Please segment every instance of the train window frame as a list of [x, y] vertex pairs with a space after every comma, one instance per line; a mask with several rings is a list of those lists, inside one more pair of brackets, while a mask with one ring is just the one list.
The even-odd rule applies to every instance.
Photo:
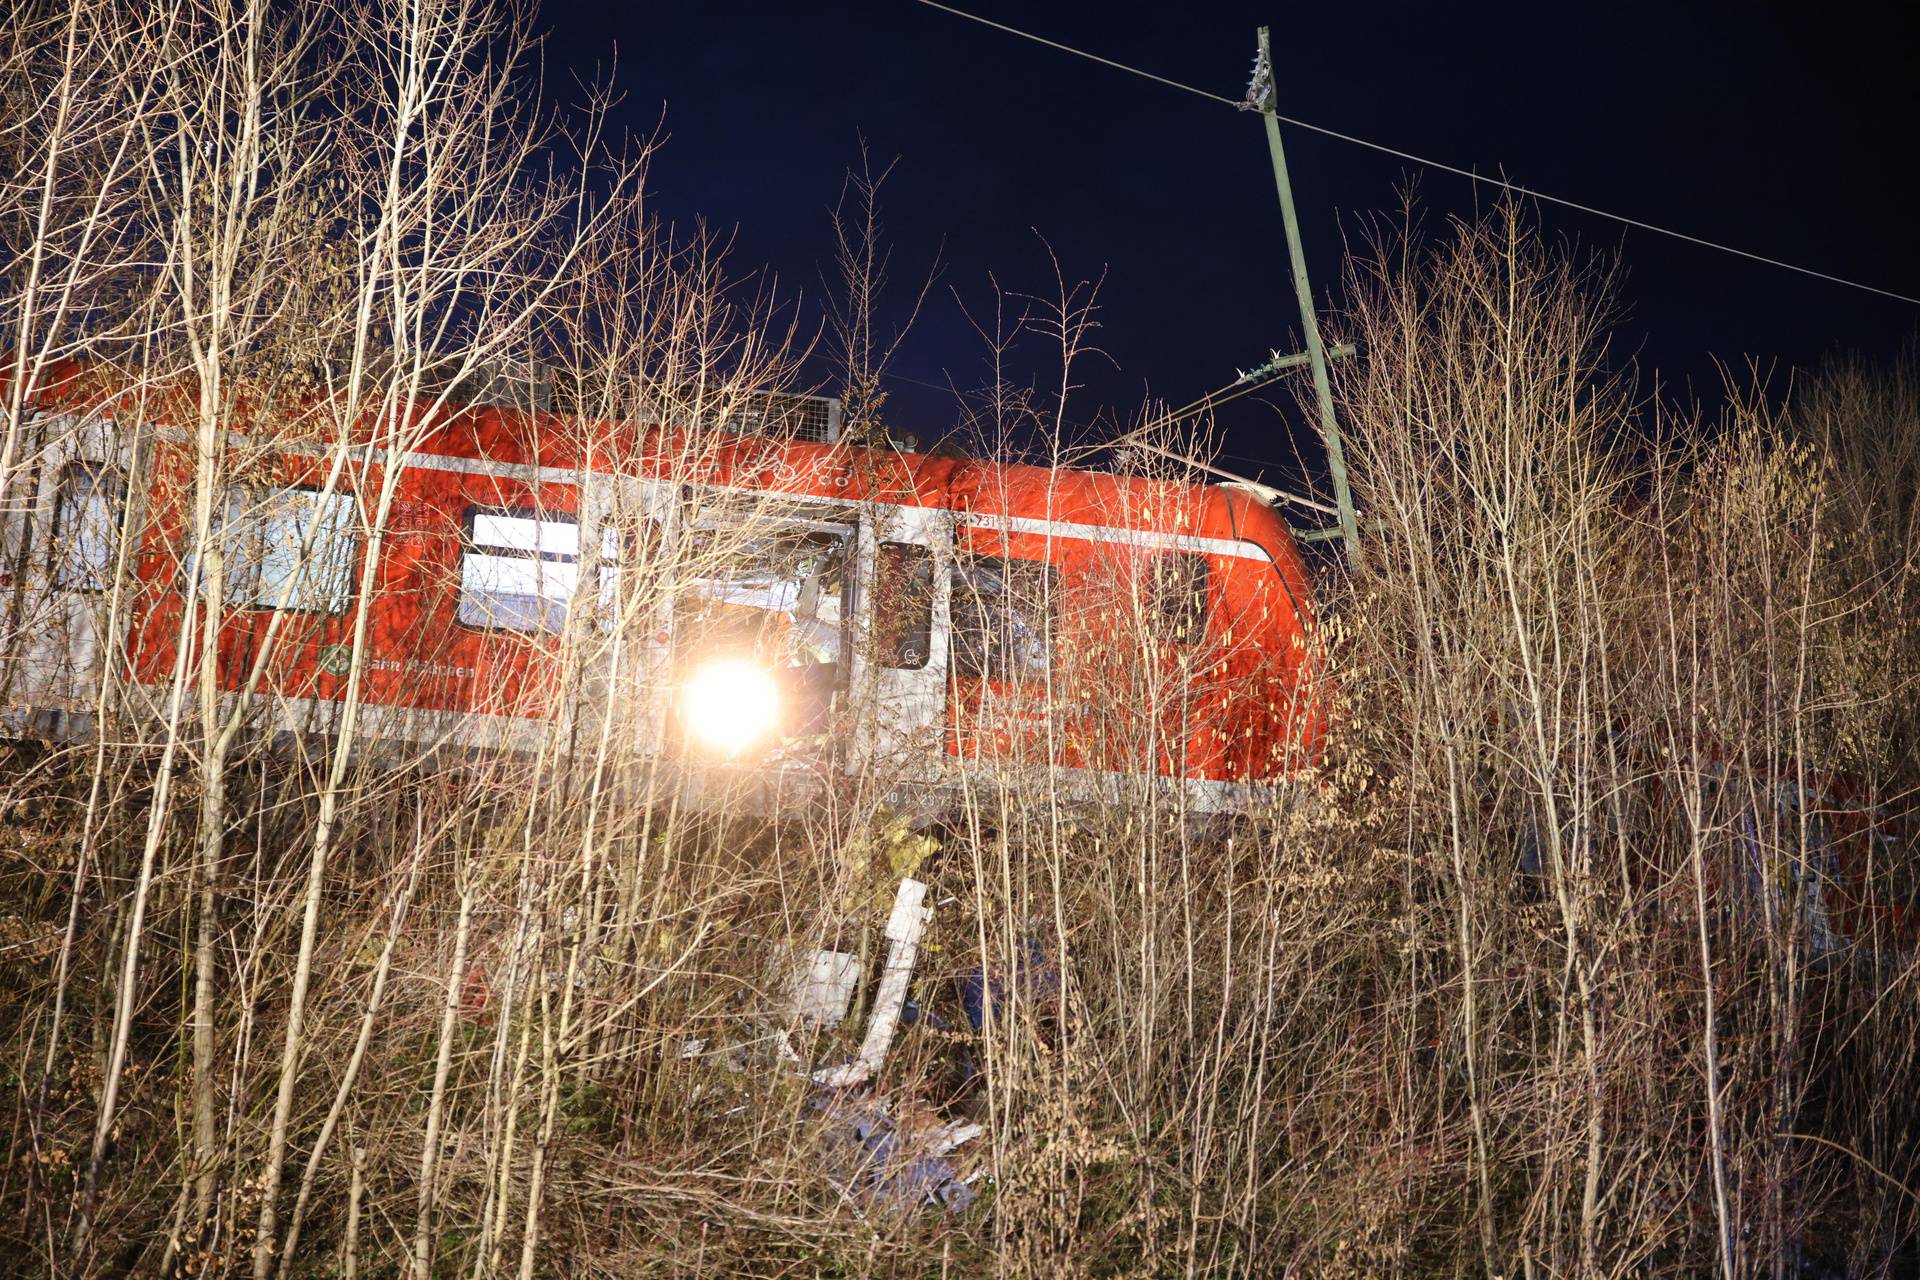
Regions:
[[[931, 548], [919, 543], [899, 541], [880, 541], [875, 550], [872, 597], [875, 665], [888, 670], [916, 671], [926, 669], [932, 657], [934, 600], [938, 586], [938, 567]], [[891, 611], [897, 606], [889, 603], [895, 583], [904, 581], [924, 567], [926, 582], [925, 601], [907, 601], [914, 611], [909, 618]], [[888, 563], [890, 555], [903, 562], [918, 562], [913, 567], [890, 582]], [[881, 614], [883, 607], [890, 610], [883, 625]], [[917, 646], [918, 660], [911, 655]]]
[[[580, 512], [519, 503], [468, 503], [462, 513], [457, 585], [453, 609], [455, 625], [471, 633], [560, 636], [565, 633], [580, 586], [580, 574], [587, 544]], [[502, 561], [532, 560], [546, 564], [560, 564], [574, 570], [563, 597], [542, 593], [529, 597], [544, 603], [540, 616], [518, 626], [505, 620], [496, 612], [489, 612], [484, 620], [474, 621], [465, 616], [473, 593], [468, 586], [469, 563], [479, 559]], [[602, 525], [596, 612], [604, 614], [609, 595], [615, 588], [614, 571], [623, 559], [620, 531]], [[480, 517], [527, 521], [535, 525], [534, 545], [523, 547], [504, 541], [481, 542], [476, 531]], [[539, 525], [566, 525], [574, 530], [573, 551], [545, 549]]]
[[[1174, 549], [1157, 552], [1149, 558], [1148, 569], [1153, 614], [1160, 634], [1167, 642], [1189, 647], [1205, 638], [1211, 610], [1212, 564], [1205, 553]], [[1185, 567], [1185, 572], [1177, 577], [1169, 570], [1177, 564]]]
[[[992, 684], [1032, 684], [1049, 680], [1059, 672], [1059, 606], [1061, 575], [1059, 567], [1046, 559], [967, 552], [956, 557], [950, 572], [949, 626], [947, 632], [949, 678], [985, 681]], [[1009, 650], [1004, 629], [998, 633], [998, 644], [976, 646], [983, 652], [978, 659], [967, 652], [962, 635], [983, 633], [984, 628], [967, 628], [963, 610], [971, 612], [974, 619], [984, 618], [989, 610], [967, 575], [981, 566], [1026, 565], [1043, 584], [1039, 600], [1044, 611], [1040, 639], [1045, 651], [1045, 662], [1025, 664], [1025, 669], [1012, 669], [1005, 656]], [[1003, 625], [1013, 620], [1003, 609], [999, 612]], [[1000, 580], [1006, 582], [1005, 569]]]
[[[50, 538], [51, 561], [49, 566], [52, 585], [59, 590], [97, 594], [106, 589], [113, 572], [130, 492], [126, 469], [116, 464], [77, 457], [64, 464], [56, 484]], [[104, 538], [104, 561], [96, 565], [75, 556], [64, 540], [65, 526], [75, 505], [90, 506], [100, 492], [102, 480], [114, 481], [118, 494], [109, 491], [106, 503], [109, 521]], [[78, 473], [88, 474], [93, 484], [77, 504], [70, 495], [74, 494], [73, 477]], [[80, 520], [88, 518], [84, 508]]]
[[637, 573], [651, 579], [660, 590], [665, 569], [661, 562], [662, 550], [665, 545], [664, 529], [656, 516], [643, 515], [637, 524], [615, 519], [603, 513], [598, 524], [601, 542], [601, 556], [598, 568], [599, 587], [596, 599], [596, 620], [603, 630], [612, 631], [620, 621], [620, 595], [627, 588], [622, 576]]
[[[336, 618], [350, 613], [357, 593], [357, 580], [365, 545], [357, 520], [357, 502], [352, 492], [336, 488], [330, 493], [321, 485], [293, 485], [276, 487], [256, 486], [230, 491], [222, 529], [235, 525], [234, 504], [248, 494], [254, 499], [254, 506], [244, 514], [246, 528], [259, 533], [264, 547], [267, 528], [284, 518], [268, 508], [298, 495], [322, 500], [345, 517], [343, 528], [348, 549], [339, 557], [334, 593], [321, 604], [313, 604], [315, 587], [303, 583], [282, 605], [261, 590], [266, 553], [244, 567], [250, 585], [237, 609], [253, 612], [278, 612]], [[240, 580], [230, 577], [226, 583], [231, 601], [240, 602], [242, 593], [232, 590]], [[308, 565], [323, 561], [317, 541], [309, 550]], [[310, 510], [323, 511], [323, 503], [314, 501]]]
[[[729, 603], [713, 594], [718, 584], [737, 581], [743, 564], [732, 559], [738, 553], [772, 538], [803, 541], [830, 555], [835, 575], [830, 587], [837, 617], [831, 625], [832, 657], [819, 657], [820, 642], [800, 640], [801, 650], [792, 648], [799, 634], [790, 634], [781, 669], [798, 668], [819, 662], [834, 667], [837, 688], [847, 687], [854, 637], [853, 622], [865, 591], [858, 526], [849, 520], [820, 518], [816, 513], [759, 506], [741, 514], [760, 523], [761, 533], [729, 543], [738, 536], [738, 529], [711, 513], [684, 529], [682, 547], [696, 565], [713, 564], [725, 570], [721, 576], [680, 576], [674, 588], [674, 634], [678, 648], [683, 626], [693, 613], [708, 618], [714, 605]], [[773, 608], [734, 600], [734, 606], [790, 616], [797, 624], [810, 621], [822, 625], [816, 607], [809, 618], [800, 618], [797, 598], [793, 608]], [[797, 660], [804, 651], [815, 654], [809, 661]], [[806, 587], [798, 580], [792, 580], [803, 595]]]

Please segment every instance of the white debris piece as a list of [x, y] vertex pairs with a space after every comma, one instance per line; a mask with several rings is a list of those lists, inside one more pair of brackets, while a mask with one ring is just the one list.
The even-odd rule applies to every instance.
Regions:
[[864, 1041], [852, 1062], [814, 1072], [814, 1082], [836, 1088], [858, 1085], [869, 1079], [882, 1063], [888, 1051], [906, 999], [919, 942], [931, 912], [924, 904], [928, 885], [912, 878], [903, 879], [884, 933], [890, 944]]
[[984, 1126], [978, 1123], [956, 1122], [933, 1131], [930, 1152], [933, 1156], [942, 1156], [984, 1133]]
[[796, 983], [790, 1011], [794, 1017], [807, 1020], [824, 1027], [837, 1026], [846, 1016], [858, 983], [859, 964], [857, 955], [846, 952], [819, 950], [814, 952], [807, 968]]

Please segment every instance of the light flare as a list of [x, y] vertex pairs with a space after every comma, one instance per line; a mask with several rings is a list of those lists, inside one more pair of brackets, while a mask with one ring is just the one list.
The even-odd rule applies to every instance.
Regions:
[[689, 734], [705, 746], [726, 755], [736, 755], [771, 734], [778, 722], [780, 700], [778, 686], [772, 674], [759, 664], [743, 659], [717, 659], [698, 668], [686, 681], [682, 690], [683, 711]]

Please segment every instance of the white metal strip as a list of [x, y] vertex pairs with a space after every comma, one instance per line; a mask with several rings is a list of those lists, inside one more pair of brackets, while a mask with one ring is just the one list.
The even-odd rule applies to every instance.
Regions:
[[1154, 549], [1174, 549], [1234, 558], [1264, 560], [1269, 558], [1262, 548], [1250, 542], [1179, 534], [1022, 517], [964, 513], [964, 522], [971, 527], [1042, 536], [1060, 537]]
[[[403, 467], [446, 472], [500, 477], [520, 480], [579, 485], [586, 476], [605, 475], [611, 478], [613, 473], [589, 472], [583, 470], [498, 462], [447, 455], [412, 452], [404, 455]], [[386, 454], [381, 450], [373, 461], [385, 465]]]
[[[577, 468], [559, 468], [409, 451], [403, 455], [403, 467], [437, 471], [579, 485], [583, 476], [613, 473], [590, 473]], [[334, 442], [314, 440], [277, 443], [270, 447], [273, 453], [322, 460], [336, 446]], [[349, 454], [351, 461], [380, 466], [386, 466], [391, 455], [385, 448], [369, 452], [356, 445]], [[151, 429], [156, 437], [174, 443], [192, 443], [192, 434], [188, 429], [171, 426], [156, 426]], [[228, 444], [237, 446], [258, 445], [259, 441], [236, 432], [225, 432]]]
[[969, 512], [945, 508], [888, 503], [866, 503], [858, 499], [726, 486], [701, 486], [716, 492], [753, 496], [774, 493], [818, 504], [846, 507], [879, 506], [905, 512], [955, 515], [967, 527], [1157, 549], [1174, 549], [1234, 558], [1264, 561], [1272, 559], [1264, 549], [1247, 540], [1223, 539], [1044, 519]]

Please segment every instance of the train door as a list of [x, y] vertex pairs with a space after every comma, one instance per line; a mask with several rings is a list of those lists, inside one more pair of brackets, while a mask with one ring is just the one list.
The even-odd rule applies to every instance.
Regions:
[[931, 508], [874, 507], [860, 523], [860, 555], [865, 585], [857, 613], [858, 639], [853, 651], [854, 714], [849, 729], [848, 768], [886, 782], [931, 782], [941, 756], [940, 738], [944, 728], [948, 678], [949, 583], [953, 561], [953, 513]]
[[672, 557], [680, 537], [680, 514], [675, 485], [640, 477], [595, 475], [590, 481], [588, 513], [604, 558], [614, 566], [604, 604], [610, 631], [589, 678], [607, 691], [602, 701], [608, 714], [625, 718], [629, 744], [643, 755], [655, 753], [665, 744], [670, 710], [673, 606], [670, 592], [664, 589]]
[[672, 561], [674, 589], [671, 676], [675, 709], [672, 728], [697, 757], [810, 769], [824, 767], [835, 757], [849, 703], [858, 546], [858, 520], [852, 507], [795, 498], [750, 496], [689, 487]]
[[[98, 692], [107, 628], [125, 626], [111, 615], [123, 533], [128, 520], [134, 458], [132, 446], [112, 420], [96, 417], [80, 420], [62, 416], [37, 423], [43, 448], [22, 509], [8, 513], [5, 531], [9, 597], [7, 615], [12, 663], [7, 674], [7, 701], [33, 717], [33, 731], [64, 738], [84, 733]], [[131, 583], [122, 583], [118, 619], [123, 619], [132, 601]]]

